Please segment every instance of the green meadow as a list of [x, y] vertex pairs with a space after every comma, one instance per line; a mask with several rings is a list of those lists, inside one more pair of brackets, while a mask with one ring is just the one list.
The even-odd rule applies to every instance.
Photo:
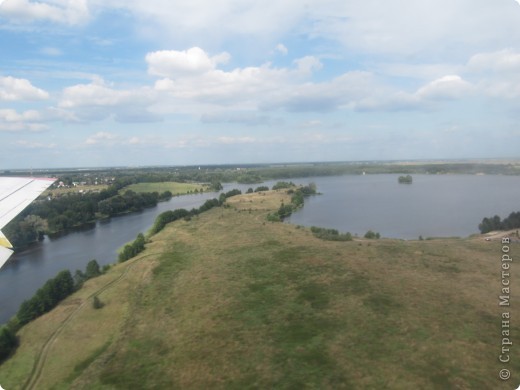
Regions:
[[149, 183], [139, 183], [128, 186], [121, 190], [123, 192], [130, 190], [138, 193], [147, 192], [157, 192], [161, 193], [166, 191], [170, 191], [174, 195], [185, 194], [189, 192], [199, 191], [207, 191], [207, 186], [199, 183], [191, 183], [169, 182], [151, 182]]

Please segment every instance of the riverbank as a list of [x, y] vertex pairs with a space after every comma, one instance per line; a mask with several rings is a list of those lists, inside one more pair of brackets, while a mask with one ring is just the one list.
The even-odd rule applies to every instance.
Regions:
[[[115, 266], [107, 274], [87, 282], [84, 288], [53, 310], [20, 331], [21, 344], [14, 357], [0, 367], [1, 385], [9, 389], [21, 388], [29, 376], [37, 388], [127, 388], [134, 386], [165, 388], [288, 388], [292, 387], [337, 388], [512, 388], [499, 380], [497, 374], [501, 367], [496, 357], [500, 347], [500, 315], [497, 304], [501, 249], [499, 241], [488, 242], [478, 239], [408, 241], [384, 239], [341, 242], [324, 241], [314, 237], [309, 229], [288, 224], [267, 222], [266, 215], [291, 200], [286, 194], [269, 192], [264, 195], [234, 197], [227, 200], [229, 207], [215, 208], [188, 221], [183, 220], [167, 225], [136, 258]], [[520, 354], [513, 350], [510, 366], [515, 384], [520, 378]], [[512, 301], [518, 299], [518, 279], [511, 278]], [[96, 311], [90, 303], [96, 294], [106, 306]], [[511, 334], [518, 334], [520, 323], [511, 322]], [[518, 308], [511, 307], [512, 318], [518, 318]]]

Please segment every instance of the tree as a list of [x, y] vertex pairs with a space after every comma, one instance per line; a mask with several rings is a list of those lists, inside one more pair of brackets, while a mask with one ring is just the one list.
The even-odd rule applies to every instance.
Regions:
[[56, 284], [56, 290], [58, 302], [65, 298], [74, 292], [74, 281], [71, 274], [69, 270], [64, 270], [59, 273], [54, 280]]
[[501, 218], [497, 215], [493, 216], [495, 217], [489, 218], [484, 218], [479, 227], [480, 232], [483, 234], [496, 230], [501, 230], [502, 228], [502, 223]]
[[99, 265], [95, 259], [94, 259], [90, 261], [89, 261], [86, 267], [86, 271], [85, 275], [87, 279], [89, 279], [100, 275], [101, 273]]
[[365, 238], [370, 239], [378, 239], [380, 238], [380, 234], [369, 230], [364, 236]]
[[0, 362], [7, 358], [14, 350], [18, 344], [18, 340], [16, 336], [7, 326], [3, 326], [0, 330]]
[[30, 299], [26, 300], [22, 302], [17, 313], [17, 317], [21, 326], [29, 322], [40, 314], [37, 307], [36, 297], [34, 296]]
[[93, 300], [92, 305], [94, 309], [99, 309], [103, 307], [104, 305], [104, 304], [99, 298], [96, 294], [93, 298]]
[[76, 289], [82, 288], [81, 287], [86, 279], [87, 279], [86, 275], [80, 270], [76, 270], [74, 276], [73, 275], [74, 282]]

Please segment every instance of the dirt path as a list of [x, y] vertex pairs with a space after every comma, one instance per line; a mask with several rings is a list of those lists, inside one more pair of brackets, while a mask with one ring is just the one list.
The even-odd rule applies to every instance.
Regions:
[[500, 240], [506, 237], [510, 237], [515, 241], [519, 239], [520, 238], [516, 235], [519, 229], [511, 229], [513, 230], [505, 231], [495, 231], [491, 232], [478, 236], [478, 239], [483, 240], [489, 241]]

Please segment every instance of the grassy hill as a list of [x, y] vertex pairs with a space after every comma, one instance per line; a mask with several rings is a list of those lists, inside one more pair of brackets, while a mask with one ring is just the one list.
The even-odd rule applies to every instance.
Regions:
[[[380, 240], [358, 240], [347, 242], [324, 241], [314, 237], [310, 230], [287, 224], [266, 222], [267, 213], [277, 208], [282, 200], [290, 202], [286, 194], [269, 192], [244, 195], [228, 199], [229, 208], [216, 208], [188, 221], [176, 221], [157, 234], [138, 257], [114, 267], [105, 275], [88, 281], [84, 288], [66, 300], [54, 310], [26, 326], [20, 332], [21, 344], [15, 355], [0, 367], [0, 385], [9, 390], [24, 387], [42, 389], [125, 389], [133, 388], [182, 389], [304, 389], [512, 389], [520, 382], [520, 354], [513, 344], [510, 364], [498, 362], [501, 345], [500, 270], [501, 246], [499, 241], [445, 239], [422, 241]], [[520, 333], [517, 307], [519, 283], [512, 268], [512, 342]], [[513, 377], [504, 383], [497, 377], [501, 368], [510, 368]], [[97, 311], [91, 304], [94, 294], [106, 305]]]

